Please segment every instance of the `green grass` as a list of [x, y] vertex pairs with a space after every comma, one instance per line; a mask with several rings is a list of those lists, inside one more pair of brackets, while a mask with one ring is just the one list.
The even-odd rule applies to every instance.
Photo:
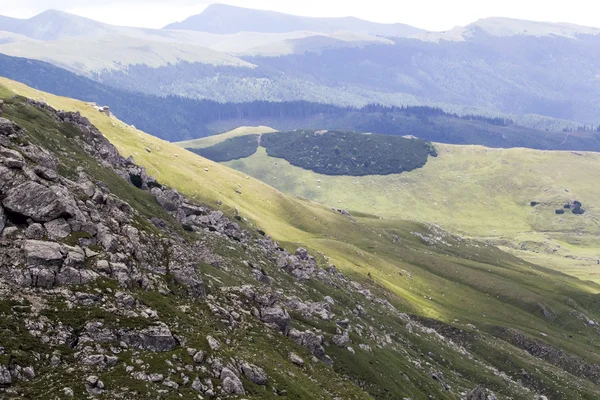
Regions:
[[[437, 224], [446, 229], [468, 236], [508, 243], [507, 248], [520, 249], [522, 243], [529, 241], [544, 244], [550, 249], [550, 254], [518, 252], [529, 260], [544, 264], [586, 279], [597, 279], [600, 269], [596, 263], [600, 252], [598, 230], [600, 223], [600, 188], [592, 184], [600, 172], [600, 157], [597, 153], [545, 152], [523, 149], [491, 149], [478, 146], [459, 146], [436, 144], [440, 156], [431, 159], [422, 169], [386, 176], [368, 176], [360, 177], [323, 175], [293, 166], [285, 160], [268, 156], [262, 147], [249, 158], [227, 162], [226, 165], [263, 181], [284, 192], [312, 200], [328, 206], [369, 213], [392, 219], [406, 219]], [[579, 216], [568, 213], [558, 217], [553, 211], [576, 198], [586, 206], [586, 214]], [[542, 202], [537, 207], [530, 207], [530, 201]], [[568, 256], [574, 256], [578, 261], [575, 267]]]

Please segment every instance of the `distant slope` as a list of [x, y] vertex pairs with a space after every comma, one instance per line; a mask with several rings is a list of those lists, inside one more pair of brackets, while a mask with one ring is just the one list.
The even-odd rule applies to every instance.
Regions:
[[[154, 68], [185, 62], [224, 66], [246, 67], [250, 69], [253, 65], [233, 56], [203, 47], [185, 44], [169, 43], [125, 36], [120, 34], [112, 34], [99, 38], [72, 38], [49, 42], [33, 40], [18, 40], [14, 39], [4, 44], [0, 43], [0, 53], [12, 56], [41, 60], [67, 69], [78, 74], [93, 77], [97, 73], [115, 70], [128, 71], [129, 66], [138, 65], [143, 65]], [[0, 38], [4, 35], [0, 31]]]
[[248, 126], [244, 127], [240, 127], [224, 133], [203, 138], [186, 141], [177, 142], [176, 144], [182, 148], [191, 149], [200, 149], [210, 147], [228, 139], [240, 136], [276, 132], [274, 129], [266, 126], [257, 126], [253, 127]]
[[297, 16], [275, 12], [244, 8], [220, 4], [211, 4], [205, 11], [198, 15], [190, 17], [184, 21], [168, 25], [163, 29], [175, 29], [192, 30], [223, 34], [228, 34], [245, 31], [277, 33], [298, 31], [302, 30], [325, 33], [331, 33], [339, 31], [344, 31], [384, 36], [411, 36], [423, 30], [402, 24], [378, 24], [351, 17], [343, 18], [314, 18]]
[[452, 41], [470, 40], [477, 35], [485, 34], [491, 36], [499, 37], [514, 36], [534, 36], [539, 37], [543, 36], [558, 37], [576, 38], [581, 35], [596, 35], [600, 34], [600, 28], [588, 27], [565, 23], [559, 23], [532, 21], [507, 18], [492, 17], [481, 19], [464, 27], [457, 27], [451, 30], [444, 32], [424, 32], [413, 36], [422, 40], [430, 40], [437, 41], [441, 40]]
[[[463, 146], [435, 144], [439, 154], [437, 158], [431, 158], [423, 168], [388, 176], [338, 176], [315, 173], [309, 169], [294, 166], [284, 159], [269, 156], [263, 147], [248, 158], [226, 162], [226, 165], [265, 182], [286, 193], [300, 196], [332, 207], [378, 215], [387, 218], [398, 218], [438, 224], [445, 229], [471, 236], [483, 238], [507, 248], [523, 257], [580, 277], [600, 282], [600, 268], [597, 264], [600, 247], [600, 188], [592, 183], [600, 176], [600, 155], [595, 153], [547, 152], [524, 149], [493, 149], [477, 146]], [[584, 215], [576, 215], [569, 211], [558, 216], [554, 211], [576, 200], [582, 202], [586, 211]], [[540, 203], [531, 207], [531, 202]]]

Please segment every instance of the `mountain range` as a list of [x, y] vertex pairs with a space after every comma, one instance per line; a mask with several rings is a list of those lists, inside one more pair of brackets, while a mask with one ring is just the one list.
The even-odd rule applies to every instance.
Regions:
[[305, 101], [358, 107], [373, 103], [388, 105], [424, 105], [440, 107], [449, 112], [507, 118], [531, 127], [554, 130], [599, 123], [600, 86], [596, 72], [600, 66], [596, 50], [600, 41], [599, 29], [574, 25], [491, 18], [445, 32], [428, 32], [404, 26], [373, 24], [353, 19], [330, 19], [308, 18], [221, 5], [211, 5], [201, 14], [162, 29], [151, 29], [111, 26], [58, 11], [48, 11], [28, 20], [0, 19], [0, 52], [9, 55], [42, 60], [115, 87], [158, 96], [172, 95], [223, 102], [272, 101]]
[[233, 34], [241, 31], [271, 33], [281, 33], [293, 31], [308, 31], [326, 33], [334, 33], [340, 31], [370, 34], [371, 35], [394, 37], [409, 36], [422, 32], [423, 30], [404, 24], [385, 24], [375, 23], [351, 17], [341, 18], [318, 18], [297, 16], [275, 12], [244, 8], [221, 4], [211, 4], [201, 14], [190, 17], [183, 21], [167, 25], [164, 29], [175, 29], [200, 31], [218, 34]]

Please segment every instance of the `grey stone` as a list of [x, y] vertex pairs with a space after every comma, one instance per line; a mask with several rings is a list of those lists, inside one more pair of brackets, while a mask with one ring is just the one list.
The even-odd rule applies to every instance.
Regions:
[[219, 349], [220, 345], [219, 341], [213, 337], [211, 336], [207, 336], [206, 338], [208, 342], [210, 348], [214, 351]]
[[299, 366], [303, 366], [304, 364], [304, 360], [299, 356], [295, 353], [290, 353], [289, 357], [292, 362], [293, 363]]
[[73, 247], [67, 247], [67, 252], [68, 250], [67, 256], [65, 260], [64, 265], [68, 267], [72, 267], [78, 269], [82, 268], [84, 265], [86, 256], [84, 250], [78, 246]]
[[164, 376], [161, 374], [154, 373], [149, 375], [148, 378], [149, 381], [156, 383], [160, 382], [164, 380]]
[[24, 161], [20, 160], [13, 159], [9, 158], [10, 159], [5, 159], [3, 162], [5, 166], [11, 169], [23, 169], [25, 165]]
[[28, 181], [8, 191], [3, 201], [4, 207], [8, 210], [31, 218], [37, 222], [48, 222], [67, 214], [67, 206], [57, 194], [52, 190], [35, 182]]
[[11, 121], [7, 119], [0, 117], [0, 135], [9, 136], [17, 133], [20, 129], [18, 126]]
[[220, 378], [223, 382], [222, 385], [222, 389], [225, 394], [245, 395], [245, 391], [242, 383], [238, 376], [234, 372], [228, 368], [223, 368], [221, 372]]
[[206, 355], [205, 351], [202, 350], [197, 352], [193, 355], [193, 359], [195, 363], [199, 364], [203, 362]]
[[38, 223], [34, 223], [30, 225], [29, 225], [25, 232], [25, 234], [26, 238], [38, 240], [43, 239], [46, 234], [45, 228], [44, 228], [42, 224]]
[[267, 384], [268, 380], [266, 373], [263, 369], [255, 365], [247, 363], [244, 363], [241, 368], [244, 375], [247, 379], [256, 384], [264, 386]]
[[162, 323], [139, 331], [127, 331], [123, 333], [121, 339], [130, 346], [136, 347], [140, 349], [156, 352], [163, 352], [170, 351], [176, 348], [177, 342], [173, 336], [169, 328], [166, 324]]
[[53, 240], [63, 239], [69, 236], [71, 232], [70, 226], [64, 218], [59, 218], [45, 223], [44, 226], [47, 232], [49, 238]]
[[52, 268], [58, 271], [58, 269], [63, 263], [63, 257], [60, 246], [58, 243], [33, 240], [26, 240], [23, 246], [25, 253], [27, 264], [30, 267], [35, 267]]
[[54, 181], [58, 180], [58, 174], [53, 170], [52, 169], [41, 166], [36, 166], [34, 169], [34, 173], [41, 178], [47, 180]]
[[265, 323], [272, 326], [277, 328], [281, 331], [285, 333], [289, 330], [289, 327], [291, 319], [288, 313], [280, 305], [274, 305], [270, 307], [265, 307], [261, 308], [260, 313], [260, 319]]
[[466, 400], [487, 400], [487, 398], [486, 393], [484, 388], [480, 386], [478, 386], [478, 387], [468, 392], [466, 396]]
[[9, 367], [3, 366], [5, 365], [0, 365], [0, 385], [11, 385], [12, 383], [12, 377], [8, 368]]

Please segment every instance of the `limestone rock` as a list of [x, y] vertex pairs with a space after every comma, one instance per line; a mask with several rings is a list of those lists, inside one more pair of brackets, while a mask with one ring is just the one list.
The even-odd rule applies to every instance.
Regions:
[[265, 372], [262, 368], [258, 367], [255, 365], [247, 363], [243, 363], [241, 368], [244, 375], [247, 379], [256, 384], [264, 386], [266, 385], [268, 380], [267, 376]]
[[127, 331], [123, 333], [121, 339], [130, 346], [145, 350], [156, 352], [163, 352], [170, 351], [176, 348], [178, 344], [176, 339], [173, 336], [169, 328], [166, 324], [162, 323], [139, 331]]
[[44, 226], [47, 232], [49, 238], [53, 240], [63, 239], [69, 236], [71, 232], [70, 226], [64, 218], [59, 218], [45, 223]]
[[66, 205], [54, 191], [44, 186], [32, 181], [28, 181], [8, 191], [3, 201], [4, 207], [8, 210], [31, 218], [37, 222], [48, 222], [67, 214], [67, 209]]
[[223, 392], [226, 394], [245, 395], [245, 391], [242, 383], [238, 376], [229, 368], [223, 368], [221, 372], [220, 379], [223, 381], [222, 386]]

